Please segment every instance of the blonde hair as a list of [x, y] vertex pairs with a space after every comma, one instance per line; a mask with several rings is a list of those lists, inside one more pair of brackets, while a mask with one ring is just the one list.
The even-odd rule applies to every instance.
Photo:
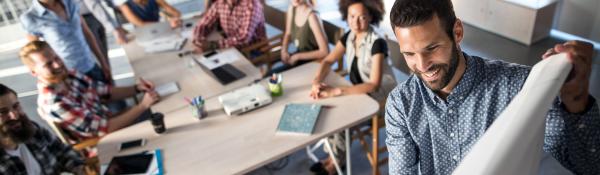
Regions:
[[21, 49], [19, 55], [22, 62], [29, 67], [31, 67], [35, 64], [30, 55], [34, 53], [38, 53], [42, 51], [47, 48], [51, 48], [50, 47], [47, 42], [43, 41], [35, 40], [37, 41], [32, 41], [28, 43], [23, 47]]

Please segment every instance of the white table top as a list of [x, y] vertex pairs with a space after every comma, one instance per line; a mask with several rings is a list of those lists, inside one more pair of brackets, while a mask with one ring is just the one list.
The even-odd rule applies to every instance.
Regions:
[[[283, 79], [284, 95], [273, 99], [274, 103], [238, 116], [227, 116], [216, 98], [207, 99], [207, 109], [209, 116], [201, 121], [192, 117], [191, 109], [185, 108], [165, 114], [165, 123], [167, 127], [167, 131], [161, 135], [155, 134], [149, 120], [118, 131], [105, 136], [98, 145], [100, 162], [106, 165], [115, 154], [128, 154], [138, 152], [142, 150], [162, 149], [164, 157], [163, 161], [166, 173], [171, 174], [232, 174], [240, 174], [248, 172], [292, 153], [327, 136], [364, 121], [377, 112], [379, 106], [377, 102], [367, 95], [351, 95], [315, 101], [309, 98], [312, 77], [320, 65], [316, 63], [309, 63], [283, 73]], [[324, 108], [319, 117], [313, 135], [307, 136], [275, 135], [276, 128], [285, 105], [289, 103], [317, 103], [333, 106], [333, 108]], [[119, 143], [139, 138], [147, 138], [147, 143], [144, 147], [136, 148], [119, 153], [117, 147]], [[345, 79], [331, 72], [325, 79], [326, 83], [339, 86], [350, 84]], [[265, 81], [260, 82], [265, 86]]]
[[209, 98], [248, 84], [261, 77], [260, 70], [244, 57], [240, 52], [233, 48], [221, 50], [231, 50], [235, 51], [239, 58], [232, 65], [247, 75], [243, 78], [223, 86], [198, 65], [191, 60], [191, 56], [185, 56], [180, 58], [177, 54], [194, 49], [189, 38], [185, 47], [180, 51], [174, 51], [158, 53], [145, 53], [144, 48], [139, 45], [135, 42], [131, 42], [123, 47], [131, 64], [136, 78], [143, 78], [153, 82], [156, 86], [174, 81], [177, 82], [180, 88], [179, 92], [165, 97], [161, 97], [161, 100], [150, 109], [156, 112], [162, 112], [164, 113], [176, 110], [186, 106], [185, 97], [191, 98], [195, 96], [202, 96], [205, 98]]

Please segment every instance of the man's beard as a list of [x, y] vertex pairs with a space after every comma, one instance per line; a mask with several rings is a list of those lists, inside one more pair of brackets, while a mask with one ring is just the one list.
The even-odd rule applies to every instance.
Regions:
[[35, 129], [32, 123], [27, 117], [26, 115], [22, 114], [21, 114], [17, 120], [8, 120], [0, 124], [0, 136], [10, 138], [13, 142], [18, 143], [22, 143], [30, 139], [34, 135]]
[[64, 81], [68, 75], [68, 72], [65, 70], [63, 70], [60, 72], [53, 73], [49, 76], [48, 76], [45, 78], [48, 83], [59, 83]]
[[448, 64], [435, 64], [430, 67], [426, 72], [428, 72], [438, 70], [438, 72], [441, 76], [442, 77], [432, 81], [425, 81], [422, 76], [423, 72], [418, 71], [417, 69], [413, 69], [414, 71], [413, 72], [419, 79], [425, 83], [425, 85], [433, 91], [437, 93], [440, 91], [449, 84], [456, 72], [458, 66], [459, 54], [458, 49], [454, 43], [452, 46], [452, 52], [450, 56], [450, 63]]

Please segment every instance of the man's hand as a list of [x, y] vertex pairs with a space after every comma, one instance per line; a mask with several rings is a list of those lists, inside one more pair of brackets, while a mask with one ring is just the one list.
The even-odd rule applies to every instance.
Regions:
[[126, 30], [121, 27], [117, 27], [119, 28], [115, 28], [115, 30], [113, 32], [114, 38], [115, 36], [116, 42], [120, 45], [122, 45], [128, 43], [127, 33], [129, 33]]
[[152, 82], [145, 80], [141, 78], [140, 78], [138, 83], [136, 85], [136, 89], [142, 92], [147, 92], [154, 91], [155, 86]]
[[210, 48], [209, 49], [210, 45], [209, 42], [205, 41], [193, 40], [193, 44], [195, 49], [194, 48], [194, 53], [197, 54], [201, 54], [205, 51], [209, 50]]
[[566, 81], [563, 85], [560, 91], [560, 99], [565, 106], [568, 112], [575, 113], [580, 113], [585, 111], [589, 101], [589, 83], [593, 54], [594, 52], [593, 45], [589, 43], [581, 41], [569, 41], [563, 44], [557, 44], [554, 48], [550, 48], [542, 57], [545, 59], [553, 55], [560, 53], [567, 53], [569, 60], [573, 65], [573, 68], [569, 74]]
[[151, 91], [147, 91], [144, 95], [142, 101], [138, 104], [141, 105], [144, 109], [148, 109], [152, 106], [151, 105], [159, 101], [160, 97], [159, 97], [158, 93], [153, 90]]

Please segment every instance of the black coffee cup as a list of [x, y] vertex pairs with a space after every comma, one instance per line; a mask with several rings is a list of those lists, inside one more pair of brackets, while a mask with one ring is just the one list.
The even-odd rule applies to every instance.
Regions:
[[153, 126], [156, 133], [160, 134], [166, 131], [166, 127], [164, 123], [164, 117], [162, 113], [153, 113], [151, 117], [151, 122]]

